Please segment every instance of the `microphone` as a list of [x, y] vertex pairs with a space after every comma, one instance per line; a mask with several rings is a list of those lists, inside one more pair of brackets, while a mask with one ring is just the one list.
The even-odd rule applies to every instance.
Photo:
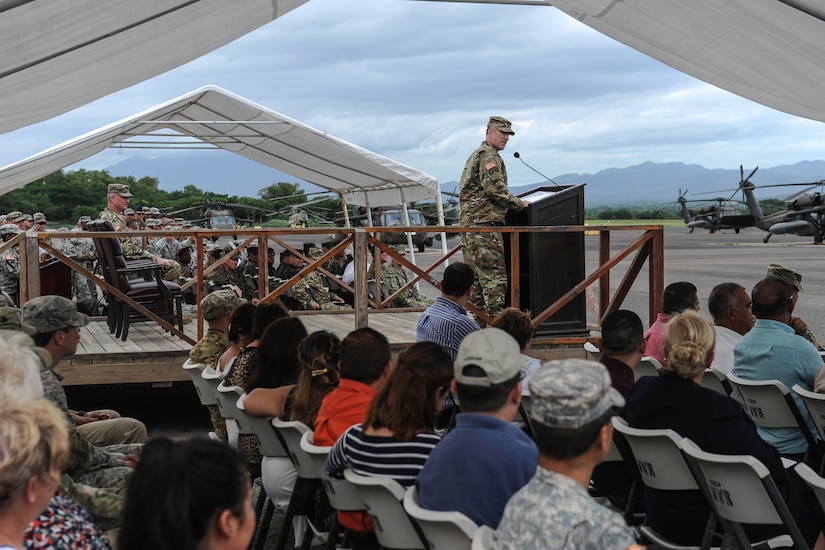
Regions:
[[519, 152], [513, 152], [513, 156], [518, 159], [526, 166], [547, 180], [555, 185], [558, 189], [563, 191], [565, 189], [557, 183], [534, 168], [526, 163], [520, 156]]

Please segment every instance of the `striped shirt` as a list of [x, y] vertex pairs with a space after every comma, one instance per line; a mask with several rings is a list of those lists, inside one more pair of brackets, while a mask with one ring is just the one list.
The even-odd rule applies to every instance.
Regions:
[[390, 437], [365, 435], [362, 430], [362, 425], [358, 424], [348, 429], [338, 440], [328, 456], [326, 470], [331, 477], [342, 478], [344, 469], [349, 468], [357, 474], [368, 476], [386, 476], [392, 478], [404, 487], [412, 486], [434, 446], [440, 441], [441, 437], [431, 433], [416, 434], [410, 441], [398, 441]]
[[468, 316], [466, 310], [458, 304], [444, 297], [438, 297], [433, 304], [423, 312], [418, 322], [416, 334], [416, 342], [430, 341], [438, 344], [447, 349], [453, 359], [455, 359], [461, 342], [467, 335], [480, 329], [477, 323]]

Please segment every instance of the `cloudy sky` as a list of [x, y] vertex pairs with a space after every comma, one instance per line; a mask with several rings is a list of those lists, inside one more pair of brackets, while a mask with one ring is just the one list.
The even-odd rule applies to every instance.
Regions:
[[[511, 157], [513, 151], [544, 174], [591, 173], [610, 167], [621, 168], [646, 161], [695, 163], [710, 168], [734, 168], [739, 165], [768, 167], [823, 158], [824, 124], [787, 115], [728, 93], [672, 69], [602, 35], [551, 7], [486, 5], [396, 0], [310, 0], [307, 4], [227, 46], [182, 67], [51, 120], [0, 136], [0, 167], [74, 137], [212, 83], [304, 123], [436, 176], [442, 182], [458, 179], [467, 156], [481, 142], [487, 118], [494, 113], [513, 120], [516, 132], [505, 152], [511, 184], [536, 181], [535, 174]], [[128, 155], [164, 154], [142, 151], [110, 151], [85, 160], [80, 166], [97, 170], [115, 164]]]

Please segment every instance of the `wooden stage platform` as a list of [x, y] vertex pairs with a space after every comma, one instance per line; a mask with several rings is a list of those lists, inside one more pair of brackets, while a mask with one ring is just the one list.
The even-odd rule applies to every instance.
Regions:
[[[151, 322], [133, 323], [130, 328], [128, 340], [124, 342], [110, 334], [104, 318], [95, 318], [81, 331], [80, 345], [76, 354], [60, 362], [55, 370], [64, 377], [63, 385], [94, 385], [148, 383], [159, 386], [167, 386], [174, 382], [189, 380], [188, 376], [180, 367], [187, 358], [191, 347], [188, 343], [163, 331], [161, 327]], [[392, 347], [394, 356], [415, 341], [415, 328], [421, 312], [415, 311], [399, 312], [377, 312], [369, 314], [369, 326], [386, 335]], [[560, 338], [535, 338], [529, 354], [544, 361], [564, 357], [585, 357], [583, 345], [587, 338], [579, 336]], [[320, 330], [330, 331], [342, 339], [355, 328], [354, 314], [347, 313], [329, 314], [298, 314], [309, 333]], [[197, 340], [197, 318], [184, 325], [184, 333]]]

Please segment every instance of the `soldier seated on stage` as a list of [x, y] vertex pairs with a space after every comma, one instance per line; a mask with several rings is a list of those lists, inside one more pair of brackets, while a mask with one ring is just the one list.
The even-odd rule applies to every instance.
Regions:
[[[351, 309], [351, 306], [347, 304], [341, 297], [329, 291], [328, 283], [319, 271], [312, 271], [301, 279], [293, 288], [295, 299], [299, 301], [304, 309], [311, 310], [330, 310]], [[312, 259], [319, 259], [323, 253], [319, 248], [311, 247], [309, 254]]]
[[[388, 253], [382, 250], [380, 255], [380, 259], [382, 264], [381, 279], [385, 299], [396, 292], [409, 282], [409, 277], [403, 266], [395, 257], [391, 257]], [[408, 307], [419, 308], [427, 308], [434, 302], [411, 285], [387, 307], [398, 308]], [[391, 249], [402, 256], [406, 254], [406, 245], [393, 245]], [[370, 266], [367, 277], [368, 281], [375, 280], [376, 276], [375, 266]]]
[[[206, 277], [206, 291], [209, 293], [223, 289], [226, 284], [235, 288], [238, 295], [257, 304], [257, 292], [247, 281], [238, 267], [238, 258], [235, 254], [225, 261]], [[236, 248], [231, 243], [222, 248], [214, 248], [209, 254], [213, 260], [218, 260], [228, 255]]]
[[[19, 285], [20, 261], [18, 247], [14, 246], [5, 250], [2, 255], [2, 267], [0, 267], [0, 288], [12, 298], [16, 306], [19, 302]], [[8, 242], [21, 232], [17, 225], [9, 223], [0, 226], [0, 237], [4, 242]]]

